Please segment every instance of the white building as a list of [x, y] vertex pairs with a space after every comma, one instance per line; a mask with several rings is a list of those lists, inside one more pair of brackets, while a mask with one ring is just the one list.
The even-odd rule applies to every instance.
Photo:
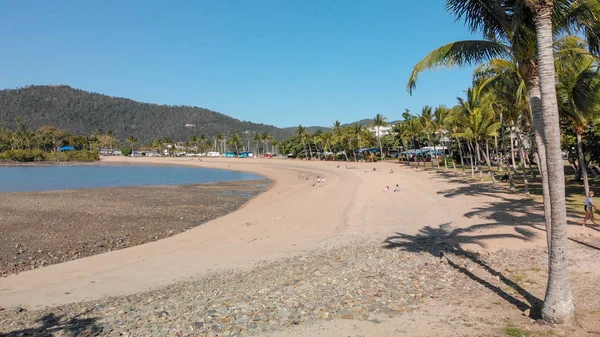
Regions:
[[392, 130], [394, 126], [393, 125], [390, 125], [386, 126], [381, 126], [377, 127], [377, 126], [370, 127], [368, 128], [370, 132], [371, 132], [377, 137], [381, 137], [391, 134]]

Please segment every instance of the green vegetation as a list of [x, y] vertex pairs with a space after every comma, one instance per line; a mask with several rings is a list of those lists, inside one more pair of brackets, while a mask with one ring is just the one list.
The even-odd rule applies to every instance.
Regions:
[[[96, 146], [100, 144], [97, 138], [73, 135], [53, 127], [44, 126], [34, 131], [29, 130], [25, 124], [18, 120], [16, 130], [12, 130], [0, 125], [0, 161], [36, 162], [43, 161], [71, 161], [88, 162], [98, 160], [99, 156]], [[62, 152], [58, 149], [65, 146], [72, 146], [73, 150]]]
[[170, 135], [177, 142], [183, 142], [202, 134], [212, 138], [219, 133], [229, 136], [239, 130], [242, 134], [248, 133], [248, 137], [266, 132], [276, 139], [282, 139], [293, 135], [293, 128], [284, 129], [273, 126], [242, 121], [210, 110], [197, 107], [160, 105], [137, 102], [129, 99], [113, 97], [72, 88], [68, 86], [60, 85], [58, 86], [31, 86], [8, 90], [0, 90], [0, 121], [4, 122], [12, 129], [16, 128], [16, 119], [20, 118], [23, 122], [35, 129], [48, 125], [52, 125], [71, 133], [89, 135], [97, 131], [105, 133], [112, 129], [114, 137], [122, 141], [131, 136], [136, 137], [142, 143], [150, 142], [154, 139]]
[[508, 325], [504, 330], [505, 334], [509, 337], [531, 337], [533, 336], [531, 332], [520, 329], [517, 327], [512, 325]]

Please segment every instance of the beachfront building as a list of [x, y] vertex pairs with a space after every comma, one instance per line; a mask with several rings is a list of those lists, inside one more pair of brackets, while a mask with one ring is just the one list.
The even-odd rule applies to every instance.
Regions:
[[368, 127], [368, 130], [373, 133], [376, 137], [383, 137], [392, 133], [392, 132], [394, 125], [390, 125], [386, 126], [376, 126]]

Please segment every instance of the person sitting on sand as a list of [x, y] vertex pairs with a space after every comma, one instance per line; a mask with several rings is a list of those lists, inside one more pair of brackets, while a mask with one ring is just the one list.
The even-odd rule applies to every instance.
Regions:
[[384, 192], [389, 192], [390, 188], [389, 190], [389, 186], [386, 186], [383, 191]]
[[396, 184], [396, 186], [393, 192], [399, 192], [400, 190], [399, 184]]
[[585, 227], [586, 225], [587, 220], [590, 219], [594, 225], [598, 225], [595, 221], [593, 211], [598, 209], [594, 206], [593, 201], [592, 199], [594, 195], [593, 191], [590, 191], [588, 195], [585, 200], [585, 207], [584, 205], [585, 211], [585, 215], [584, 217], [582, 226]]
[[389, 173], [392, 174], [394, 173], [393, 169], [391, 169]]
[[[319, 186], [321, 185], [321, 180], [320, 176], [317, 177], [317, 181], [316, 185]], [[313, 186], [315, 186], [314, 184]]]
[[321, 180], [321, 185], [325, 185], [326, 179], [325, 181], [325, 177], [322, 177]]

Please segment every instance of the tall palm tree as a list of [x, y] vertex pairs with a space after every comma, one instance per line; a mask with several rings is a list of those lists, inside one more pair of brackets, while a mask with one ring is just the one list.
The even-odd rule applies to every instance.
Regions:
[[553, 36], [554, 30], [552, 16], [554, 8], [553, 0], [527, 0], [527, 4], [535, 14], [535, 22], [541, 98], [541, 104], [543, 113], [540, 118], [544, 126], [543, 131], [546, 150], [547, 172], [549, 187], [551, 214], [551, 244], [549, 248], [549, 267], [547, 287], [542, 312], [542, 318], [548, 322], [557, 323], [569, 323], [575, 320], [575, 307], [570, 286], [566, 248], [568, 238], [567, 233], [567, 217], [566, 212], [564, 168], [560, 140], [559, 112], [555, 85], [556, 77], [553, 49], [554, 45]]
[[382, 146], [381, 137], [381, 128], [387, 126], [388, 124], [386, 120], [387, 118], [381, 114], [377, 113], [372, 122], [372, 125], [375, 129], [376, 136], [379, 146], [381, 158], [381, 160], [384, 160], [384, 154]]
[[[598, 22], [598, 1], [540, 0], [508, 1], [480, 0], [447, 0], [447, 8], [459, 18], [464, 18], [472, 31], [477, 32], [481, 31], [487, 39], [483, 41], [462, 41], [444, 46], [431, 53], [416, 65], [408, 85], [409, 91], [414, 89], [418, 73], [428, 68], [439, 66], [453, 66], [471, 63], [479, 63], [495, 57], [509, 57], [515, 59], [523, 76], [526, 80], [533, 121], [533, 126], [541, 172], [543, 190], [550, 265], [549, 283], [542, 313], [545, 320], [555, 322], [570, 321], [574, 316], [574, 310], [566, 266], [566, 259], [563, 254], [566, 243], [566, 214], [564, 200], [564, 172], [559, 162], [560, 136], [558, 124], [558, 110], [554, 85], [554, 68], [552, 52], [553, 34], [572, 28], [579, 28], [590, 43], [591, 48], [596, 52], [600, 49]], [[547, 150], [545, 139], [550, 141], [552, 148]], [[553, 247], [556, 241], [560, 247]], [[553, 214], [556, 209], [559, 213]]]

